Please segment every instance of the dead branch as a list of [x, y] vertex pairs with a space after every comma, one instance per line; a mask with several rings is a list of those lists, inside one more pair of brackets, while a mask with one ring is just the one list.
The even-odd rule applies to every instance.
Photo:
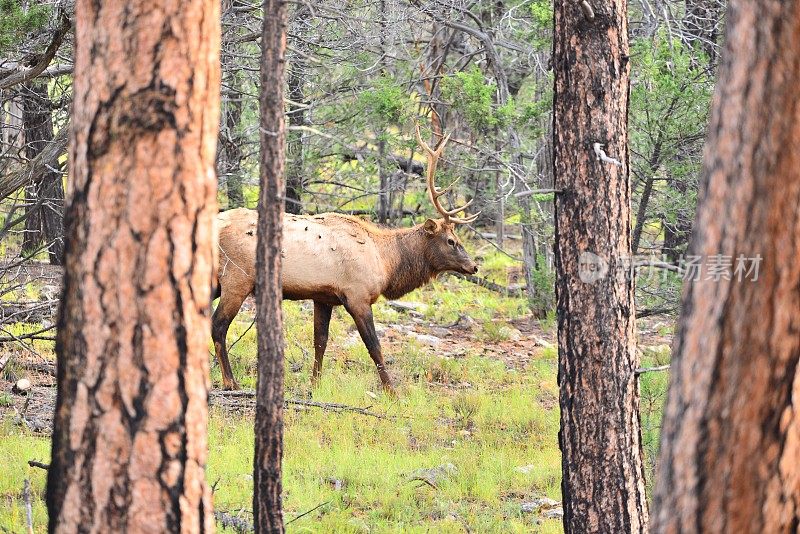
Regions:
[[461, 279], [469, 281], [480, 286], [508, 297], [522, 297], [522, 289], [504, 287], [485, 278], [472, 275], [467, 275], [454, 272], [449, 272], [450, 275]]
[[286, 521], [286, 525], [288, 525], [307, 515], [324, 506], [330, 503], [331, 502], [330, 500], [322, 503], [309, 510], [298, 515], [287, 522]]
[[653, 372], [665, 371], [670, 369], [670, 364], [668, 364], [659, 366], [646, 368], [640, 368], [636, 369], [634, 375], [639, 376], [646, 373]]
[[69, 127], [66, 125], [59, 130], [52, 142], [48, 143], [47, 147], [24, 166], [11, 172], [5, 173], [0, 177], [0, 200], [4, 199], [22, 187], [29, 183], [35, 182], [47, 171], [58, 166], [57, 163], [58, 158], [66, 151], [68, 139], [68, 133]]
[[49, 470], [49, 464], [47, 464], [37, 461], [33, 460], [29, 460], [28, 463], [29, 466], [39, 468], [45, 470]]
[[61, 18], [60, 25], [54, 32], [51, 42], [43, 54], [33, 57], [30, 62], [36, 62], [28, 68], [17, 69], [0, 78], [0, 91], [13, 86], [30, 80], [38, 76], [47, 69], [63, 41], [64, 37], [71, 27], [71, 22], [67, 16], [62, 13]]
[[[371, 407], [359, 407], [336, 403], [324, 402], [301, 399], [285, 399], [284, 403], [286, 407], [297, 406], [318, 408], [337, 413], [349, 412], [381, 419], [393, 419], [396, 417], [373, 412], [368, 409]], [[237, 391], [214, 391], [210, 393], [209, 397], [210, 403], [215, 403], [221, 398], [255, 398], [255, 390], [239, 390]]]

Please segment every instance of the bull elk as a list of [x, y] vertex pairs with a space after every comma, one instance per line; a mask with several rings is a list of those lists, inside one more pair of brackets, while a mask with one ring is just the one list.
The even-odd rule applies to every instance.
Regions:
[[[316, 384], [320, 377], [333, 306], [342, 305], [352, 317], [387, 392], [393, 392], [392, 381], [387, 371], [374, 325], [371, 305], [382, 295], [390, 299], [398, 298], [423, 285], [442, 272], [451, 271], [472, 275], [479, 270], [454, 233], [455, 225], [474, 221], [479, 213], [466, 218], [454, 217], [470, 205], [448, 210], [442, 207], [439, 198], [453, 186], [437, 190], [434, 180], [437, 163], [449, 139], [444, 137], [433, 150], [422, 140], [417, 126], [417, 139], [427, 155], [427, 183], [429, 198], [443, 219], [430, 219], [411, 228], [390, 230], [351, 216], [331, 213], [312, 216], [287, 215], [284, 223], [282, 284], [284, 300], [314, 300], [314, 341], [315, 357], [311, 383]], [[249, 209], [233, 209], [219, 214], [219, 236], [220, 266], [218, 278], [220, 299], [212, 319], [212, 335], [225, 389], [239, 389], [230, 367], [226, 345], [228, 328], [246, 297], [254, 290], [256, 274], [256, 236], [257, 212]]]

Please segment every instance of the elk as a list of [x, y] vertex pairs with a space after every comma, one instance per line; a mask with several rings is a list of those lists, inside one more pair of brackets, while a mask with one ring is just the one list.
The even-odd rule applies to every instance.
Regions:
[[[451, 271], [472, 275], [479, 270], [454, 232], [455, 225], [473, 222], [480, 212], [465, 218], [454, 217], [470, 205], [472, 201], [459, 208], [446, 210], [439, 200], [456, 182], [443, 189], [436, 189], [434, 178], [438, 161], [449, 139], [444, 137], [432, 150], [422, 139], [417, 125], [417, 138], [427, 156], [427, 185], [429, 197], [442, 218], [428, 220], [411, 228], [399, 229], [384, 228], [352, 216], [330, 213], [311, 216], [286, 215], [283, 231], [282, 272], [283, 299], [314, 301], [314, 341], [315, 359], [312, 372], [312, 386], [319, 382], [333, 307], [342, 305], [351, 316], [377, 370], [384, 390], [393, 394], [393, 385], [385, 364], [373, 321], [372, 304], [382, 295], [390, 299], [396, 299], [423, 285], [442, 272]], [[239, 389], [228, 360], [226, 338], [229, 326], [255, 285], [257, 211], [241, 208], [223, 212], [218, 216], [220, 264], [218, 279], [219, 302], [212, 318], [212, 335], [225, 389]]]

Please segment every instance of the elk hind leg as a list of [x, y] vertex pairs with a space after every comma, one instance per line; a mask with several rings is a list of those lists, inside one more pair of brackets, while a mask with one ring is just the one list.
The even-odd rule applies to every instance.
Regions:
[[230, 293], [225, 293], [224, 290], [212, 317], [212, 338], [214, 342], [215, 352], [222, 373], [223, 389], [228, 390], [238, 390], [239, 386], [233, 375], [228, 356], [226, 344], [227, 333], [230, 325], [237, 314], [247, 294], [242, 295]]
[[324, 354], [327, 346], [329, 332], [329, 328], [332, 312], [332, 306], [320, 302], [314, 301], [314, 343], [315, 359], [312, 372], [312, 386], [316, 388], [320, 379]]

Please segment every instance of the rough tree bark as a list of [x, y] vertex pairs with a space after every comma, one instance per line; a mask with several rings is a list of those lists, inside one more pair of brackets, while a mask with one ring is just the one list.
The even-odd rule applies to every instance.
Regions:
[[[800, 2], [732, 1], [728, 13], [728, 34], [714, 100], [695, 232], [690, 247], [691, 253], [705, 258], [706, 266], [717, 255], [732, 258], [732, 279], [709, 277], [710, 271], [685, 287], [679, 332], [675, 342], [671, 381], [663, 427], [654, 501], [654, 532], [797, 532], [800, 522], [800, 416], [796, 399], [800, 398], [798, 311], [800, 307], [800, 221], [796, 215], [800, 199], [800, 92]], [[757, 274], [736, 275], [740, 255], [744, 258], [762, 257]], [[748, 270], [755, 267], [753, 260], [743, 263]]]
[[[594, 12], [590, 14], [574, 1], [560, 0], [555, 3], [554, 60], [554, 166], [555, 188], [563, 191], [555, 200], [556, 245], [555, 250], [561, 421], [559, 440], [562, 456], [562, 494], [564, 506], [564, 528], [567, 533], [613, 532], [618, 533], [646, 532], [648, 523], [639, 417], [639, 390], [634, 372], [639, 363], [635, 348], [634, 287], [632, 272], [625, 266], [630, 255], [630, 191], [627, 136], [629, 75], [626, 1], [593, 2]], [[597, 158], [594, 143], [601, 143], [609, 157], [619, 160], [619, 164]]]
[[219, 6], [217, 0], [191, 0], [179, 3], [156, 0], [133, 0], [120, 9], [118, 3], [79, 0], [76, 5], [76, 48], [73, 115], [71, 129], [69, 200], [67, 211], [65, 275], [57, 337], [58, 387], [47, 495], [51, 532], [201, 532], [212, 530], [210, 492], [205, 480], [211, 286], [216, 264], [213, 226], [216, 213], [214, 160], [219, 114]]
[[262, 34], [260, 141], [261, 146], [259, 210], [257, 257], [258, 270], [256, 283], [258, 370], [256, 393], [254, 481], [253, 509], [256, 533], [283, 533], [281, 466], [282, 459], [284, 378], [282, 313], [281, 256], [284, 201], [285, 135], [285, 117], [283, 103], [283, 91], [285, 72], [287, 5], [286, 0], [264, 0]]
[[[26, 188], [26, 209], [25, 232], [23, 243], [23, 250], [30, 251], [36, 250], [44, 242], [48, 244], [49, 261], [53, 266], [62, 264], [64, 251], [63, 236], [63, 209], [64, 193], [61, 173], [50, 168]], [[51, 104], [48, 94], [46, 81], [33, 81], [24, 86], [23, 110], [22, 115], [25, 140], [25, 151], [27, 159], [32, 160], [44, 151], [48, 144], [53, 142], [54, 137]]]

